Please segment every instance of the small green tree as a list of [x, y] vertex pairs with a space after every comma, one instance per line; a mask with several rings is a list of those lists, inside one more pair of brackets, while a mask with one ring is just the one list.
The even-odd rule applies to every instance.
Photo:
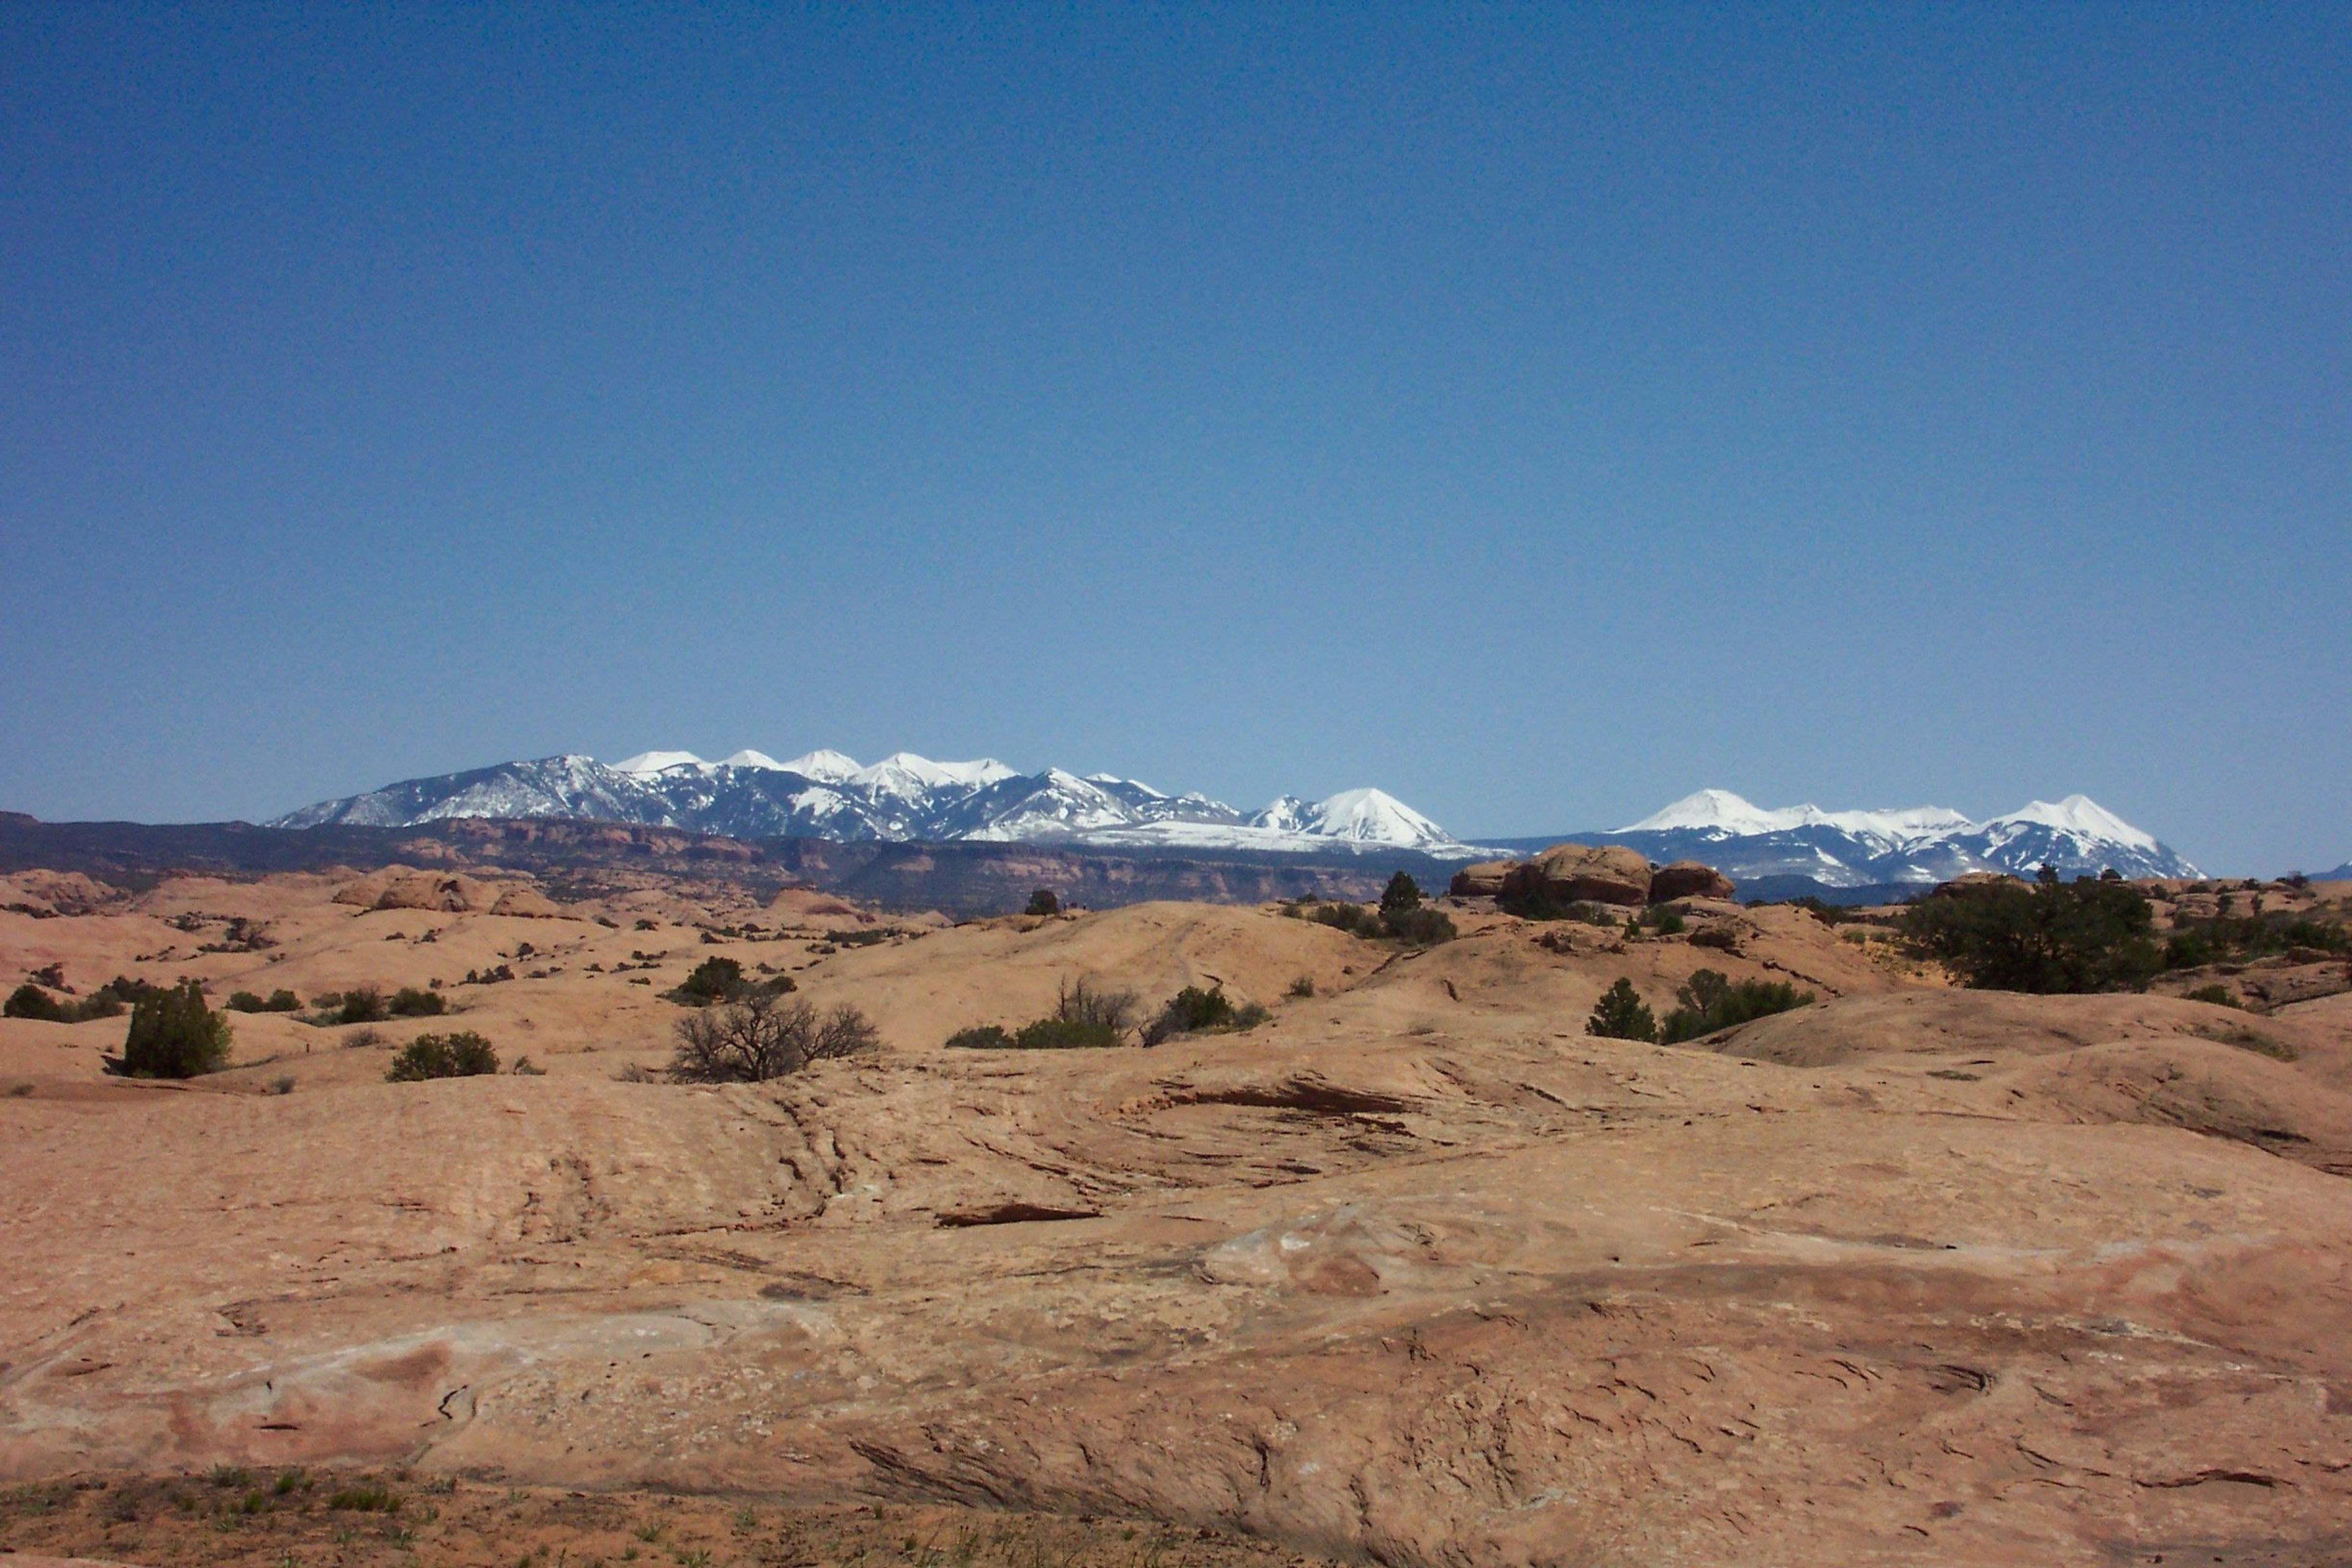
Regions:
[[1035, 917], [1045, 917], [1057, 915], [1062, 909], [1057, 897], [1050, 889], [1039, 888], [1033, 892], [1024, 911], [1026, 915]]
[[670, 994], [672, 999], [693, 1005], [706, 1005], [733, 1000], [744, 988], [742, 964], [732, 958], [714, 956], [700, 963]]
[[1441, 910], [1416, 907], [1384, 914], [1380, 921], [1382, 932], [1390, 938], [1418, 947], [1433, 946], [1454, 939], [1457, 932], [1450, 918]]
[[131, 1077], [187, 1079], [217, 1070], [228, 1058], [232, 1038], [226, 1017], [210, 1011], [195, 981], [184, 981], [170, 990], [156, 990], [141, 999], [133, 1008], [122, 1058], [122, 1072]]
[[1397, 870], [1387, 884], [1380, 900], [1380, 911], [1386, 918], [1419, 909], [1423, 905], [1423, 896], [1414, 879], [1404, 870]]
[[345, 1025], [384, 1021], [386, 1015], [385, 1001], [379, 987], [361, 984], [344, 992], [340, 1000], [336, 1022]]
[[1811, 992], [1800, 993], [1790, 983], [1745, 980], [1734, 983], [1719, 972], [1701, 968], [1677, 992], [1678, 1005], [1664, 1019], [1657, 1037], [1663, 1044], [1676, 1044], [1758, 1018], [1811, 1005], [1815, 999]]
[[2183, 968], [2201, 960], [2199, 932], [2187, 931], [2175, 938], [2169, 954], [2155, 942], [2150, 903], [2136, 888], [2085, 877], [2066, 884], [2046, 865], [2031, 888], [2008, 881], [1947, 890], [1912, 904], [1900, 921], [1900, 933], [1914, 954], [1937, 960], [1971, 987], [2044, 994], [2138, 990], [2168, 961]]
[[1657, 1025], [1651, 1008], [1645, 1004], [1629, 978], [1620, 977], [1603, 993], [1588, 1019], [1586, 1033], [1591, 1037], [1651, 1041], [1657, 1037]]

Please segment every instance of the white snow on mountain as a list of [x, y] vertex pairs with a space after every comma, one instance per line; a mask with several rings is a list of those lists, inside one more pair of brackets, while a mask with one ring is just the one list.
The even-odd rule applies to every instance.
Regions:
[[877, 791], [912, 799], [945, 788], [973, 789], [1017, 776], [1015, 771], [993, 759], [941, 763], [908, 752], [899, 752], [851, 774], [846, 781]]
[[1418, 848], [1451, 843], [1450, 837], [1433, 822], [1378, 788], [1359, 788], [1341, 792], [1314, 805], [1304, 813], [1299, 826], [1305, 832], [1354, 842]]
[[844, 783], [854, 777], [861, 768], [856, 760], [837, 751], [820, 749], [806, 753], [784, 763], [772, 765], [781, 771], [795, 773], [811, 779], [825, 783]]
[[1344, 791], [1316, 803], [1286, 796], [1254, 817], [1194, 791], [1172, 797], [1151, 786], [1103, 772], [1083, 777], [1057, 767], [1027, 775], [994, 759], [944, 763], [903, 751], [866, 766], [836, 751], [817, 750], [781, 763], [762, 752], [744, 749], [716, 763], [682, 750], [652, 750], [609, 766], [582, 755], [505, 763], [470, 773], [413, 780], [287, 815], [280, 826], [397, 826], [457, 816], [579, 817], [684, 827], [740, 837], [809, 836], [846, 840], [1045, 842], [1302, 853], [1398, 848], [1461, 859], [1478, 853], [1395, 798], [1373, 788]]
[[2040, 826], [2085, 841], [2124, 844], [2148, 853], [2159, 847], [2157, 840], [2078, 793], [2056, 804], [2034, 801], [2020, 810], [1982, 823], [1980, 831]]
[[1826, 826], [1849, 834], [1878, 837], [1892, 843], [1908, 842], [1970, 826], [1964, 814], [1935, 805], [1877, 811], [1824, 811], [1811, 804], [1788, 808], [1763, 808], [1729, 791], [1710, 788], [1695, 792], [1636, 823], [1614, 831], [1621, 833], [1664, 831], [1717, 831], [1734, 837], [1783, 832], [1811, 826]]
[[1688, 856], [1706, 860], [1736, 878], [1800, 874], [1836, 885], [1937, 881], [1970, 871], [1999, 870], [2030, 873], [2044, 862], [2078, 874], [2112, 868], [2127, 876], [2197, 876], [2197, 868], [2151, 837], [2079, 794], [1979, 821], [1939, 805], [1869, 811], [1825, 811], [1813, 805], [1765, 809], [1727, 790], [1702, 789], [1605, 837], [1622, 839], [1656, 858]]
[[677, 767], [698, 767], [704, 765], [702, 759], [690, 752], [656, 750], [641, 752], [611, 765], [614, 771], [634, 777], [649, 777]]

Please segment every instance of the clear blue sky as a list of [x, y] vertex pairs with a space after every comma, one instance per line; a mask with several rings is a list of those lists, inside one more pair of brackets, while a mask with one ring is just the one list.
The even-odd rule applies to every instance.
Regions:
[[1612, 826], [1706, 784], [1772, 804], [1943, 804], [1981, 815], [2080, 789], [2218, 870], [2271, 871], [2352, 857], [2352, 9], [2286, 6], [1202, 8], [774, 14], [742, 8], [137, 7], [16, 4], [0, 14], [0, 800], [47, 817], [250, 818], [399, 778], [559, 751], [893, 749], [1118, 772], [1240, 802], [1376, 782], [1467, 835]]

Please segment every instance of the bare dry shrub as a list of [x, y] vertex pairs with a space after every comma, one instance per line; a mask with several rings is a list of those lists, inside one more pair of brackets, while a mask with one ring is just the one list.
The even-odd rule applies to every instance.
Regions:
[[765, 1081], [800, 1071], [813, 1062], [846, 1058], [877, 1048], [879, 1033], [860, 1010], [845, 1003], [821, 1015], [808, 999], [757, 991], [730, 1005], [702, 1008], [676, 1025], [677, 1047], [668, 1072], [675, 1081], [703, 1083]]

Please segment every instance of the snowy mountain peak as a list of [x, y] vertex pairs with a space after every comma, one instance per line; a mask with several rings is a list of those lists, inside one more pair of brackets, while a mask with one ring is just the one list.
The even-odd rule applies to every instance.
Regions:
[[737, 751], [723, 760], [719, 766], [750, 768], [769, 771], [784, 771], [786, 765], [778, 762], [765, 753], [752, 749]]
[[2054, 804], [2036, 800], [2016, 812], [1989, 820], [1980, 826], [1986, 831], [2020, 824], [2042, 826], [2085, 840], [2122, 844], [2149, 853], [2159, 847], [2157, 840], [2078, 793]]
[[1309, 815], [1312, 831], [1353, 842], [1386, 844], [1403, 847], [1419, 847], [1448, 842], [1448, 836], [1433, 822], [1381, 790], [1368, 787], [1343, 791], [1316, 804]]
[[992, 758], [966, 762], [936, 762], [909, 752], [898, 752], [853, 773], [845, 781], [899, 795], [913, 795], [946, 788], [976, 789], [1020, 775], [1013, 770]]
[[819, 748], [776, 765], [782, 771], [790, 772], [823, 783], [843, 783], [855, 776], [862, 766], [856, 760], [837, 751]]
[[1731, 834], [1750, 834], [1780, 831], [1792, 813], [1785, 811], [1769, 811], [1727, 790], [1704, 788], [1685, 796], [1632, 825], [1616, 830], [1623, 833], [1674, 830], [1695, 831], [1717, 830]]
[[668, 750], [656, 750], [639, 753], [611, 765], [614, 771], [635, 778], [651, 777], [676, 767], [702, 765], [703, 760], [690, 752]]

